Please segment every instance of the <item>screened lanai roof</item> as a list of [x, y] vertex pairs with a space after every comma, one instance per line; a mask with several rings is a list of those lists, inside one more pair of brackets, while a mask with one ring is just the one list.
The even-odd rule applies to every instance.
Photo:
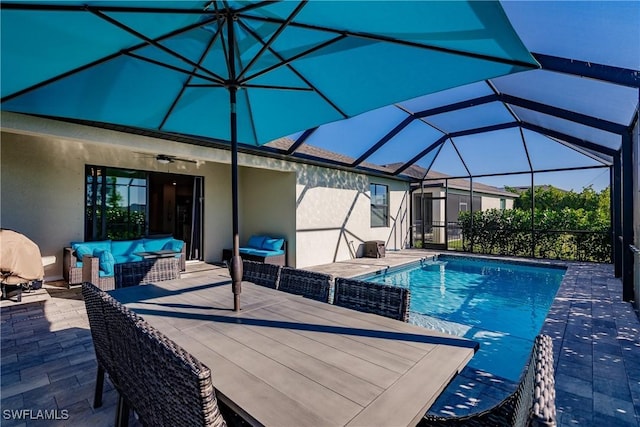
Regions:
[[[291, 135], [291, 147], [282, 147], [282, 140], [275, 146], [294, 156], [298, 153], [308, 156], [305, 145], [342, 154], [344, 166], [381, 169], [392, 175], [416, 177], [412, 164], [422, 170], [436, 170], [460, 177], [522, 172], [558, 170], [611, 165], [613, 154], [620, 149], [623, 135], [628, 135], [637, 119], [640, 81], [640, 1], [598, 2], [542, 2], [509, 1], [501, 3], [517, 33], [541, 65], [541, 69], [509, 75], [440, 92], [379, 109], [350, 119]], [[330, 156], [331, 163], [342, 163], [334, 156]]]

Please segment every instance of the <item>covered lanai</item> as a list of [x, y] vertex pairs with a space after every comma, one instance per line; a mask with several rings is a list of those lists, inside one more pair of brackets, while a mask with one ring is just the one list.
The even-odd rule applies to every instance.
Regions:
[[[517, 175], [533, 186], [540, 174], [590, 169], [608, 171], [611, 189], [613, 257], [616, 277], [623, 277], [624, 300], [640, 300], [638, 248], [640, 241], [640, 211], [638, 151], [638, 107], [640, 90], [640, 4], [632, 1], [547, 2], [505, 1], [500, 3], [515, 31], [541, 68], [468, 84], [378, 109], [349, 119], [298, 132], [276, 143], [257, 146], [239, 140], [239, 151], [263, 156], [322, 165], [337, 169], [357, 171], [419, 183], [432, 171], [444, 172], [452, 179], [461, 178], [486, 182], [495, 176]], [[208, 147], [229, 148], [228, 142], [200, 136], [165, 132], [161, 129], [84, 121], [51, 112], [48, 117]], [[12, 99], [3, 98], [3, 111], [12, 111]]]

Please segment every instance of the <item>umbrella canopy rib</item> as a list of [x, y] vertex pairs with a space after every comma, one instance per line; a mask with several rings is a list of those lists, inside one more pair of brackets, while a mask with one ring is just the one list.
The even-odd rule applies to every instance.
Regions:
[[[529, 69], [537, 69], [539, 67], [527, 62], [490, 55], [467, 51], [460, 50], [405, 40], [397, 39], [383, 35], [360, 32], [353, 32], [346, 30], [326, 27], [296, 22], [292, 22], [288, 25], [292, 27], [338, 34], [350, 37], [382, 42], [415, 48], [417, 48], [466, 57], [514, 66]], [[284, 21], [278, 18], [239, 14], [242, 18], [278, 24]]]
[[[194, 68], [192, 72], [182, 86], [179, 92], [168, 109], [160, 124], [158, 128], [162, 129], [174, 110], [177, 104], [182, 97], [188, 85], [192, 79], [196, 75], [195, 73], [196, 69]], [[209, 42], [206, 47], [203, 51], [198, 61], [199, 66], [202, 63], [210, 51], [212, 46], [221, 35], [222, 26], [218, 26], [214, 35], [210, 38]], [[199, 78], [203, 78], [202, 77], [198, 75]]]
[[[99, 9], [105, 12], [140, 13], [171, 14], [195, 14], [199, 15], [216, 13], [210, 10], [211, 4], [217, 4], [217, 2], [212, 1], [202, 9], [193, 9], [162, 7], [151, 7], [119, 6], [101, 5]], [[43, 4], [26, 2], [22, 3], [3, 2], [2, 9], [12, 10], [45, 11], [85, 12], [87, 7], [83, 4]], [[236, 10], [235, 13], [243, 13], [248, 12], [254, 9], [259, 9], [274, 3], [274, 0], [269, 0], [248, 4]]]
[[89, 69], [104, 63], [123, 55], [125, 52], [118, 52], [73, 69], [51, 78], [47, 79], [28, 87], [3, 97], [0, 102], [4, 103], [38, 89], [65, 78]]
[[194, 71], [191, 71], [159, 61], [139, 55], [135, 53], [131, 52], [122, 52], [127, 56], [165, 68], [174, 71], [187, 75], [189, 78], [196, 77], [205, 80], [210, 81], [212, 85], [217, 85], [217, 87], [222, 87], [222, 84], [217, 80], [211, 77], [198, 74]]
[[[313, 53], [329, 46], [346, 38], [345, 34], [324, 42], [293, 56], [286, 58], [278, 54], [269, 47], [270, 52], [277, 55], [280, 60], [280, 62], [244, 78], [240, 80], [241, 85], [245, 82], [261, 76], [283, 66], [287, 65], [296, 60], [307, 56]], [[243, 27], [249, 31], [249, 27], [245, 26]], [[251, 34], [255, 35], [254, 31], [250, 31]]]
[[[328, 104], [344, 118], [350, 117], [332, 101], [329, 97], [316, 87], [306, 78], [297, 70], [289, 63], [292, 59], [286, 60], [283, 56], [269, 47], [270, 54], [271, 53], [275, 56], [288, 68], [299, 78], [312, 89], [316, 93]], [[250, 28], [239, 21], [240, 25], [248, 32], [258, 40], [260, 39], [258, 35]], [[316, 50], [321, 47], [316, 46]], [[252, 79], [255, 76], [251, 76]]]
[[237, 79], [241, 80], [243, 76], [263, 55], [271, 46], [274, 42], [282, 33], [292, 21], [295, 17], [307, 4], [307, 0], [303, 0], [305, 1], [300, 2], [296, 8], [292, 12], [285, 21], [281, 23], [279, 27], [263, 45], [257, 54], [256, 53], [249, 62], [238, 74]]
[[[112, 60], [127, 53], [139, 50], [149, 46], [147, 42], [142, 42], [126, 49], [114, 53], [86, 64], [52, 77], [3, 97], [0, 102], [5, 103], [15, 98], [33, 91], [73, 75], [92, 68]], [[207, 24], [219, 20], [215, 17], [209, 18], [201, 22], [192, 24], [175, 30], [154, 39], [152, 40], [157, 43], [164, 40], [177, 36]], [[6, 8], [6, 4], [2, 3], [2, 9]], [[81, 9], [86, 12], [86, 9]]]
[[171, 49], [167, 48], [156, 41], [144, 35], [119, 21], [112, 18], [98, 10], [97, 8], [87, 7], [87, 10], [91, 12], [95, 15], [106, 21], [139, 38], [149, 44], [180, 60], [213, 77], [218, 83], [223, 84], [225, 79], [207, 68], [203, 67]]

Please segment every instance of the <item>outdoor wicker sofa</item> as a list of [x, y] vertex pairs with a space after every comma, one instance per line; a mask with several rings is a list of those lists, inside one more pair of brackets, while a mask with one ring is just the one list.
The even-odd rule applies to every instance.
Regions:
[[[108, 240], [87, 242], [72, 242], [70, 247], [64, 248], [63, 267], [63, 276], [70, 285], [79, 284], [86, 281], [90, 282], [104, 290], [179, 278], [180, 272], [186, 269], [186, 246], [183, 241], [165, 236], [166, 237], [147, 238], [119, 241]], [[144, 253], [149, 254], [147, 258], [140, 255]]]
[[409, 318], [410, 290], [405, 288], [368, 282], [353, 279], [335, 278], [335, 291], [333, 304], [359, 311], [376, 314], [398, 320], [407, 322]]
[[83, 281], [90, 282], [104, 290], [112, 290], [118, 288], [175, 279], [180, 277], [179, 259], [174, 257], [164, 258], [145, 259], [126, 263], [115, 264], [113, 276], [104, 276], [100, 274], [99, 258], [86, 255], [83, 259]]
[[116, 426], [127, 426], [130, 408], [136, 412], [142, 424], [150, 426], [227, 426], [220, 411], [211, 378], [211, 371], [190, 354], [100, 289], [89, 283], [84, 283], [82, 290], [85, 301], [99, 367], [98, 375], [106, 370], [119, 394], [118, 408], [116, 414]]
[[471, 427], [484, 426], [503, 426], [507, 427], [542, 426], [551, 427], [556, 426], [555, 387], [553, 360], [553, 345], [551, 337], [547, 335], [538, 335], [535, 340], [531, 354], [516, 390], [501, 402], [488, 410], [466, 416], [454, 417], [444, 417], [428, 413], [418, 425], [422, 427], [449, 426], [467, 426]]
[[[244, 246], [239, 247], [239, 253], [242, 258], [247, 260], [283, 266], [287, 265], [287, 242], [284, 238], [280, 238], [261, 235], [252, 235]], [[222, 258], [223, 262], [230, 262], [232, 255], [232, 249], [223, 249]]]

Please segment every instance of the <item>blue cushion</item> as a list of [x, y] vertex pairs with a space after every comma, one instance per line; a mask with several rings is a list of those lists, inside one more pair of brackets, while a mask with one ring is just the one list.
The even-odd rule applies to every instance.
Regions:
[[144, 245], [142, 240], [125, 240], [121, 241], [112, 241], [111, 247], [111, 251], [114, 256], [121, 255], [129, 256], [136, 252], [144, 252], [146, 249]]
[[161, 238], [147, 238], [143, 239], [143, 243], [146, 251], [158, 251], [163, 249], [164, 245], [174, 239], [171, 237], [165, 237]]
[[106, 276], [114, 276], [114, 271], [115, 259], [111, 251], [107, 250], [98, 250], [93, 254], [98, 257], [99, 261], [100, 270], [104, 272]]
[[92, 248], [87, 245], [82, 244], [78, 244], [77, 246], [76, 244], [75, 250], [76, 258], [81, 262], [83, 258], [84, 255], [89, 255], [89, 256], [93, 255], [93, 248]]
[[125, 263], [142, 261], [143, 259], [142, 257], [135, 255], [113, 255], [115, 260], [115, 264], [120, 264]]
[[271, 250], [258, 249], [245, 247], [242, 247], [238, 249], [241, 254], [260, 256], [263, 257], [281, 255], [285, 253], [284, 250], [271, 251]]
[[247, 245], [247, 247], [257, 248], [261, 248], [264, 241], [266, 237], [264, 236], [254, 235], [249, 238]]
[[71, 246], [73, 250], [76, 250], [76, 247], [80, 245], [85, 245], [91, 248], [95, 251], [97, 249], [105, 249], [110, 250], [111, 248], [111, 240], [101, 240], [103, 241], [99, 241], [77, 242], [71, 242]]
[[273, 251], [277, 251], [281, 249], [282, 249], [284, 243], [284, 239], [273, 238], [267, 237], [262, 244], [261, 249], [263, 249]]
[[174, 239], [172, 239], [172, 240], [166, 243], [163, 247], [164, 250], [170, 250], [178, 252], [181, 252], [184, 244], [184, 242], [180, 240]]

